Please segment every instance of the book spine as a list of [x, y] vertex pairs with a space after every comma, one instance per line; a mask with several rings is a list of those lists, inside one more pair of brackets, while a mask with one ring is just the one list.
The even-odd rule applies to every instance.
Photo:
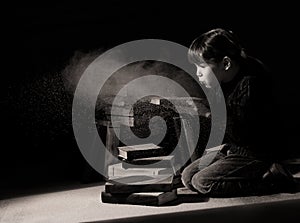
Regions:
[[118, 177], [133, 176], [137, 176], [135, 175], [142, 176], [150, 176], [157, 175], [174, 174], [174, 169], [172, 168], [129, 168], [125, 169], [120, 165], [112, 165], [108, 167], [108, 175], [109, 177], [113, 177], [120, 176]]
[[152, 194], [153, 193], [149, 193], [149, 195], [145, 194], [134, 193], [127, 195], [117, 195], [105, 192], [101, 192], [101, 201], [104, 203], [113, 203], [126, 204], [147, 205], [154, 205], [156, 206], [161, 205], [168, 202], [176, 199], [177, 198], [176, 189], [172, 191], [163, 193], [157, 196]]
[[121, 150], [118, 151], [118, 156], [124, 159], [127, 159], [127, 153], [125, 151]]
[[[143, 159], [144, 158], [138, 159], [133, 159], [132, 161], [128, 162], [122, 162], [122, 166], [124, 169], [133, 168], [144, 168], [144, 165], [149, 165], [151, 166], [147, 167], [149, 166], [146, 167], [149, 168], [173, 168], [174, 164], [174, 157], [166, 159], [165, 159], [162, 157], [157, 157], [157, 159], [150, 159], [148, 160], [147, 158]], [[151, 165], [149, 164], [153, 164], [155, 165]], [[134, 166], [134, 167], [132, 166], [133, 164]], [[159, 166], [158, 164], [159, 162]]]
[[105, 191], [106, 193], [117, 194], [135, 193], [144, 192], [167, 192], [172, 191], [173, 187], [173, 184], [152, 184], [138, 185], [134, 185], [114, 184], [108, 184], [106, 185], [105, 186]]
[[131, 160], [135, 159], [151, 157], [162, 156], [164, 152], [165, 151], [161, 148], [162, 149], [153, 149], [145, 150], [141, 151], [139, 150], [128, 152], [127, 153], [127, 160]]
[[119, 195], [117, 196], [110, 193], [102, 192], [101, 195], [101, 199], [103, 203], [108, 203], [123, 204], [127, 204], [146, 205], [159, 205], [158, 199], [157, 198], [149, 197], [145, 197], [141, 198], [140, 196], [132, 194], [128, 196], [121, 196]]
[[109, 169], [108, 174], [109, 177], [114, 177], [137, 176], [154, 176], [159, 175], [174, 174], [174, 170], [172, 168], [168, 168], [162, 169], [164, 168], [158, 169], [150, 169], [152, 168], [146, 169], [140, 169], [142, 168], [136, 169], [131, 169], [129, 168], [125, 170], [123, 170], [112, 168], [114, 169]]

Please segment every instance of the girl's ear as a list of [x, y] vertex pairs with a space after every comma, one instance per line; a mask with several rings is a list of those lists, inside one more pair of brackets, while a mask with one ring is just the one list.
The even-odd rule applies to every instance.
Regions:
[[226, 55], [223, 59], [223, 64], [225, 71], [229, 70], [232, 64], [231, 59], [227, 56]]

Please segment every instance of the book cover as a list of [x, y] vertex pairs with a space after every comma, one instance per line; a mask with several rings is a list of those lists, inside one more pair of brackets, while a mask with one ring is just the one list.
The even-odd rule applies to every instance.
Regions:
[[175, 105], [178, 109], [179, 106], [181, 110], [181, 112], [188, 114], [195, 115], [195, 114], [197, 110], [198, 115], [204, 116], [205, 117], [209, 117], [211, 113], [206, 99], [202, 98], [192, 97], [166, 97], [168, 98], [163, 98], [159, 99], [160, 101], [156, 103], [161, 105], [165, 107], [170, 107], [168, 106], [174, 107]]
[[119, 152], [118, 156], [125, 159], [130, 160], [140, 158], [152, 157], [165, 155], [164, 154], [165, 150], [161, 147], [151, 143], [147, 144], [145, 144], [128, 146], [124, 146], [118, 147], [118, 152]]
[[[174, 165], [174, 159], [175, 161], [174, 155], [169, 155], [165, 156], [150, 157], [144, 158], [139, 158], [131, 160], [128, 162], [122, 162], [122, 167], [126, 169], [128, 168], [132, 168], [132, 166], [131, 164], [135, 165], [134, 168], [144, 167], [143, 165], [155, 164], [159, 162], [159, 167], [164, 168], [172, 168]], [[150, 165], [149, 168], [153, 168], [154, 167]]]
[[101, 201], [104, 203], [109, 203], [126, 204], [145, 205], [154, 206], [158, 206], [174, 200], [177, 199], [177, 193], [175, 188], [174, 190], [167, 192], [147, 192], [141, 193], [121, 194], [113, 194], [105, 192], [101, 192]]
[[174, 169], [172, 168], [138, 168], [140, 167], [134, 168], [126, 168], [128, 169], [123, 168], [124, 163], [120, 163], [116, 164], [110, 165], [108, 167], [108, 176], [109, 178], [114, 177], [136, 176], [146, 176], [159, 175], [163, 175], [170, 174], [170, 175], [174, 173]]

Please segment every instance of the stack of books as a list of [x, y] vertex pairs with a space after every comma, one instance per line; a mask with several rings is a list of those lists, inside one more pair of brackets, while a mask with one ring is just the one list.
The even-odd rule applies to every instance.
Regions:
[[124, 160], [122, 162], [108, 166], [108, 181], [105, 185], [105, 191], [101, 192], [101, 199], [103, 203], [109, 203], [130, 204], [158, 206], [164, 204], [177, 198], [176, 188], [181, 186], [181, 178], [175, 174], [174, 160], [174, 156], [170, 155], [166, 155], [164, 149], [161, 147], [151, 143], [147, 144], [118, 147], [119, 157]]

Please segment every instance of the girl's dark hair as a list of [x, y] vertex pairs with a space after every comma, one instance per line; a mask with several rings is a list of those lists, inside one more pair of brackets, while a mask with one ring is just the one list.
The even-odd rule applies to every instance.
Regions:
[[233, 33], [232, 31], [229, 31], [219, 28], [208, 31], [194, 40], [191, 45], [188, 52], [188, 57], [191, 63], [201, 63], [201, 56], [207, 63], [212, 62], [220, 62], [226, 55], [232, 59], [239, 60], [247, 57], [237, 37]]

